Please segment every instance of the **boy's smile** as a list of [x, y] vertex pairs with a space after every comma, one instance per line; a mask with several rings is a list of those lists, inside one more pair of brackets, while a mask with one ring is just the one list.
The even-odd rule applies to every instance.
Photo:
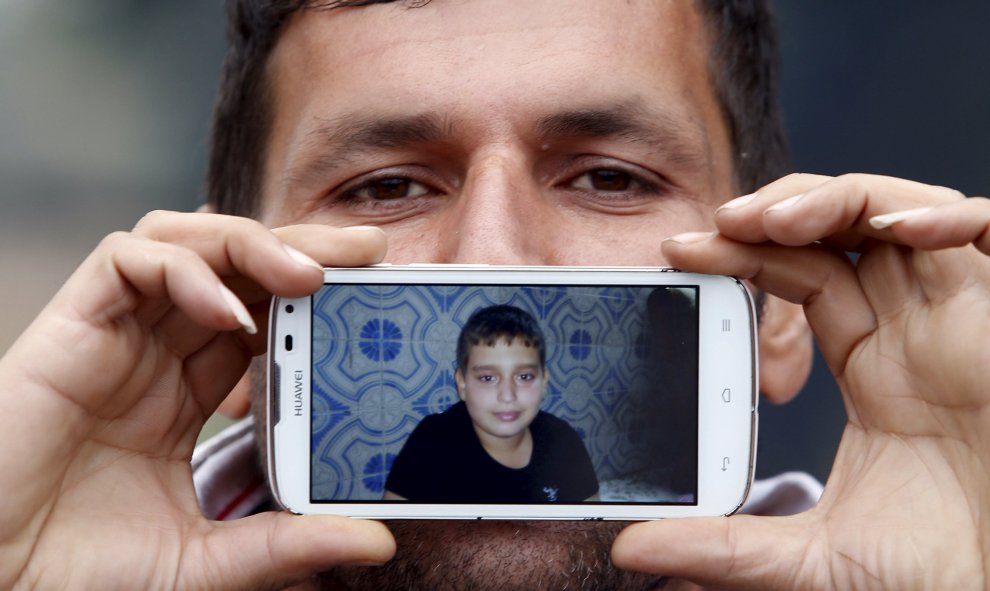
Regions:
[[498, 412], [494, 413], [496, 417], [500, 420], [504, 422], [510, 423], [516, 421], [522, 413], [518, 411], [508, 411], [506, 412]]

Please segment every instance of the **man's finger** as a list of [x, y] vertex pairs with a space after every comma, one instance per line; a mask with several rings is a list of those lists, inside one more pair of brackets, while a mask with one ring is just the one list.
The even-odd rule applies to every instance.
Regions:
[[901, 210], [871, 218], [869, 223], [878, 230], [887, 230], [897, 242], [927, 250], [935, 250], [972, 244], [984, 254], [990, 254], [990, 199], [983, 197], [973, 197], [963, 200], [955, 201], [936, 206]]
[[[132, 233], [153, 240], [177, 245], [191, 250], [201, 257], [221, 277], [244, 275], [254, 280], [269, 292], [289, 296], [306, 295], [310, 283], [299, 278], [323, 266], [361, 266], [378, 262], [385, 256], [386, 242], [384, 233], [376, 227], [339, 228], [323, 225], [298, 225], [271, 230], [254, 220], [233, 216], [199, 213], [194, 214], [160, 211], [145, 215]], [[302, 289], [296, 286], [301, 280], [307, 287]], [[245, 301], [252, 303], [250, 296]]]
[[[222, 284], [213, 270], [194, 252], [176, 245], [144, 239], [136, 235], [120, 232], [109, 236], [83, 264], [52, 301], [56, 309], [71, 310], [73, 319], [97, 326], [111, 324], [136, 310], [145, 299], [170, 301], [196, 323], [212, 329], [231, 330], [240, 325], [251, 331], [256, 329], [253, 320], [240, 300]], [[93, 290], [93, 284], [103, 287]]]
[[395, 551], [395, 541], [385, 526], [377, 522], [330, 516], [299, 516], [286, 513], [270, 512], [227, 523], [210, 524], [213, 529], [202, 537], [202, 551], [186, 551], [177, 588], [239, 589], [281, 589], [300, 582], [315, 573], [343, 564], [382, 564], [391, 558]]
[[819, 245], [812, 245], [800, 248], [784, 247], [772, 244], [746, 244], [727, 239], [719, 234], [676, 236], [663, 242], [663, 252], [672, 265], [686, 271], [727, 275], [749, 280], [758, 287], [791, 302], [803, 305], [810, 325], [817, 337], [824, 356], [835, 376], [841, 375], [852, 348], [876, 327], [876, 317], [863, 292], [851, 262], [842, 255]]
[[380, 262], [385, 257], [387, 244], [385, 234], [380, 228], [371, 226], [336, 228], [321, 225], [307, 224], [278, 228], [272, 231], [277, 236], [286, 243], [305, 253], [322, 265], [343, 267], [362, 266]]
[[717, 228], [728, 237], [746, 242], [774, 241], [780, 244], [800, 246], [819, 241], [827, 242], [837, 236], [845, 249], [853, 249], [858, 241], [852, 240], [850, 235], [892, 241], [893, 234], [868, 223], [874, 217], [907, 209], [927, 207], [962, 201], [963, 195], [954, 190], [901, 179], [874, 175], [850, 174], [821, 182], [796, 193], [807, 182], [779, 181], [760, 190], [755, 198], [721, 208], [716, 217]]
[[707, 586], [723, 589], [791, 589], [815, 587], [814, 582], [797, 576], [807, 577], [800, 567], [815, 561], [807, 556], [815, 533], [801, 517], [756, 517], [739, 515], [731, 517], [676, 519], [647, 522], [631, 525], [620, 533], [612, 546], [612, 560], [620, 568], [685, 579]]
[[793, 196], [801, 194], [832, 179], [833, 177], [803, 173], [794, 173], [777, 180], [763, 187], [754, 193], [731, 200], [716, 211], [715, 219], [719, 231], [735, 240], [750, 243], [759, 243], [770, 240], [762, 223], [761, 214], [768, 208]]
[[[135, 227], [132, 234], [150, 241], [177, 246], [188, 250], [200, 258], [221, 278], [244, 276], [262, 286], [267, 292], [288, 296], [301, 296], [312, 292], [319, 284], [320, 265], [296, 249], [287, 246], [271, 231], [254, 220], [216, 214], [184, 213], [157, 211], [146, 215]], [[333, 239], [335, 232], [331, 229], [327, 239]]]

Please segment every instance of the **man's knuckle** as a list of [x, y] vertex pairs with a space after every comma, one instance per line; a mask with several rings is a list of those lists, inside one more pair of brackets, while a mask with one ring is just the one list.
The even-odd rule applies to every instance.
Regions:
[[837, 176], [830, 182], [838, 188], [849, 191], [856, 191], [863, 192], [869, 189], [871, 182], [877, 177], [861, 173], [844, 173]]
[[935, 188], [941, 191], [944, 195], [948, 203], [949, 202], [959, 202], [964, 201], [968, 198], [964, 193], [959, 190], [953, 188], [942, 186], [936, 186]]
[[130, 232], [118, 230], [107, 235], [103, 238], [98, 246], [98, 250], [107, 250], [114, 251], [119, 249], [128, 247], [134, 243], [135, 239], [134, 235]]
[[172, 223], [176, 216], [181, 215], [174, 212], [163, 210], [154, 210], [147, 213], [139, 219], [133, 230], [133, 233], [148, 236], [154, 236], [161, 232], [162, 228]]
[[141, 218], [136, 225], [136, 229], [147, 226], [154, 226], [164, 222], [172, 217], [174, 212], [158, 209], [147, 212]]
[[271, 230], [258, 221], [250, 218], [231, 216], [226, 216], [228, 220], [232, 223], [233, 227], [245, 233], [271, 233]]

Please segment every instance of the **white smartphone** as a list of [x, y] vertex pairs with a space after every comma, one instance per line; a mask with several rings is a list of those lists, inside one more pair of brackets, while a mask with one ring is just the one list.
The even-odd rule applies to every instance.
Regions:
[[752, 482], [757, 426], [756, 316], [749, 292], [741, 282], [729, 277], [698, 275], [657, 268], [535, 267], [384, 265], [325, 271], [325, 286], [311, 297], [274, 300], [271, 314], [268, 425], [268, 468], [275, 499], [288, 510], [302, 514], [327, 513], [371, 518], [464, 519], [639, 519], [731, 514], [741, 506]]

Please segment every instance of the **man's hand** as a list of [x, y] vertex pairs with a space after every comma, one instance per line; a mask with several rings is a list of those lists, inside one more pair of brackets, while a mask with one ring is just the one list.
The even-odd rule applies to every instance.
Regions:
[[[739, 276], [778, 296], [802, 305], [822, 351], [838, 382], [849, 418], [823, 497], [814, 509], [789, 518], [736, 517], [643, 523], [628, 527], [615, 542], [612, 558], [621, 567], [683, 577], [699, 583], [734, 589], [886, 588], [891, 589], [976, 589], [990, 584], [990, 314], [990, 220], [990, 200], [964, 197], [955, 191], [892, 178], [858, 175], [834, 178], [795, 174], [725, 206], [716, 214], [717, 233], [682, 235], [663, 244], [671, 264], [686, 270]], [[849, 251], [861, 253], [855, 262], [844, 253]]]
[[280, 588], [335, 564], [383, 562], [394, 553], [394, 540], [381, 524], [341, 518], [264, 514], [226, 524], [208, 522], [201, 514], [194, 494], [189, 460], [201, 426], [266, 345], [265, 324], [270, 293], [298, 297], [315, 291], [322, 283], [321, 266], [298, 251], [305, 250], [327, 265], [350, 266], [376, 263], [385, 253], [384, 235], [378, 230], [298, 226], [271, 231], [248, 219], [206, 214], [154, 213], [142, 220], [133, 232], [108, 236], [79, 269], [0, 362], [0, 575], [0, 588], [205, 589]]

